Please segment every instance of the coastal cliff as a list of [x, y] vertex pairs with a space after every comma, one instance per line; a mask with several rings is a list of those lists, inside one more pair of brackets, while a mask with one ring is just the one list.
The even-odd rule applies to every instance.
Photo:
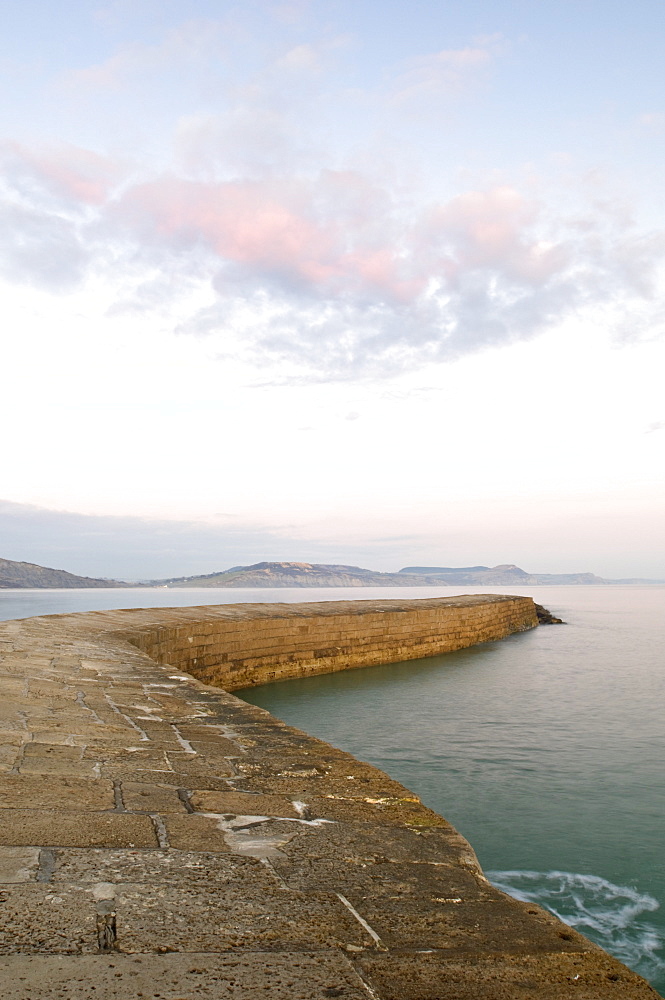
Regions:
[[115, 588], [129, 585], [117, 581], [78, 576], [63, 570], [53, 569], [36, 564], [0, 558], [0, 589], [39, 589], [43, 588], [64, 589], [93, 588]]

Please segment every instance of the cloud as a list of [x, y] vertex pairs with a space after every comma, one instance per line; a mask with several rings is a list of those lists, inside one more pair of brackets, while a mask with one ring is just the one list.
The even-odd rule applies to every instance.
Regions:
[[16, 192], [34, 199], [42, 199], [49, 196], [71, 209], [103, 205], [109, 198], [113, 190], [127, 175], [128, 167], [118, 159], [103, 155], [91, 150], [69, 144], [54, 145], [37, 149], [14, 143], [5, 142], [0, 147], [0, 163], [3, 175]]
[[125, 516], [89, 515], [0, 500], [0, 554], [5, 558], [34, 562], [82, 575], [97, 577], [135, 580], [212, 572], [243, 562], [248, 563], [265, 558], [281, 558], [285, 552], [302, 551], [302, 542], [281, 536], [279, 531], [270, 528], [239, 526], [223, 522], [201, 522]]
[[87, 260], [86, 250], [78, 234], [75, 222], [56, 214], [8, 203], [0, 203], [0, 274], [9, 281], [34, 285], [53, 292], [70, 289], [78, 285], [84, 273]]
[[508, 184], [464, 192], [446, 201], [418, 206], [367, 171], [325, 169], [222, 180], [184, 178], [175, 172], [133, 182], [114, 159], [71, 147], [44, 152], [12, 147], [3, 160], [5, 198], [1, 206], [0, 270], [9, 280], [28, 281], [50, 290], [72, 288], [90, 272], [118, 290], [110, 315], [131, 309], [165, 311], [172, 296], [198, 284], [190, 310], [173, 319], [174, 332], [217, 338], [220, 355], [293, 366], [296, 378], [378, 376], [533, 336], [585, 308], [613, 308], [616, 330], [625, 339], [658, 329], [658, 291], [665, 254], [665, 233], [637, 233], [628, 215], [611, 202], [594, 201], [583, 215], [556, 218], [543, 203]]
[[315, 46], [309, 43], [305, 43], [293, 47], [276, 61], [275, 66], [279, 70], [300, 75], [319, 75], [323, 69], [323, 63], [320, 50]]
[[[91, 577], [134, 581], [204, 574], [265, 560], [348, 563], [350, 559], [374, 566], [379, 562], [385, 564], [386, 552], [390, 551], [395, 567], [404, 556], [389, 540], [377, 541], [363, 539], [359, 541], [312, 538], [294, 525], [254, 525], [233, 523], [233, 518], [222, 515], [203, 521], [162, 519], [131, 516], [89, 515], [0, 500], [0, 557], [19, 561], [26, 561]], [[225, 600], [211, 590], [210, 603]]]
[[115, 208], [122, 223], [143, 242], [171, 246], [177, 253], [203, 247], [220, 262], [214, 284], [218, 300], [179, 325], [180, 333], [232, 335], [234, 329], [247, 350], [333, 376], [389, 373], [402, 366], [455, 357], [482, 347], [530, 337], [586, 306], [634, 297], [648, 303], [655, 295], [657, 269], [665, 254], [663, 235], [635, 238], [620, 218], [597, 207], [588, 218], [550, 223], [542, 205], [509, 186], [467, 192], [406, 217], [404, 207], [376, 182], [354, 171], [324, 171], [315, 177], [212, 183], [185, 182], [175, 177], [158, 179], [127, 191]]
[[191, 18], [167, 30], [159, 40], [151, 44], [141, 43], [127, 43], [102, 62], [71, 70], [62, 76], [60, 83], [66, 91], [116, 91], [127, 88], [138, 77], [148, 77], [163, 71], [190, 69], [198, 70], [214, 56], [220, 57], [229, 39], [230, 21], [217, 19]]
[[[632, 319], [653, 330], [665, 241], [661, 233], [639, 234], [613, 203], [598, 200], [595, 182], [586, 212], [568, 218], [511, 183], [493, 184], [438, 199], [422, 189], [416, 175], [399, 184], [389, 177], [384, 163], [337, 149], [336, 137], [349, 141], [344, 118], [353, 110], [334, 70], [345, 40], [323, 28], [311, 39], [282, 28], [271, 43], [250, 36], [258, 16], [302, 20], [308, 6], [296, 3], [238, 12], [223, 19], [190, 19], [167, 30], [152, 29], [155, 42], [125, 45], [96, 65], [77, 70], [68, 80], [81, 92], [146, 87], [137, 104], [144, 127], [153, 128], [144, 98], [150, 89], [158, 107], [156, 131], [163, 137], [165, 93], [174, 105], [173, 163], [143, 160], [140, 168], [82, 146], [40, 148], [5, 146], [1, 166], [5, 182], [0, 267], [5, 277], [50, 289], [71, 288], [91, 274], [117, 294], [109, 312], [165, 310], [177, 290], [197, 282], [201, 292], [188, 314], [173, 317], [171, 331], [213, 338], [219, 357], [235, 355], [293, 368], [292, 377], [317, 379], [380, 375], [533, 336], [585, 308], [611, 308], [621, 337], [635, 336]], [[507, 49], [501, 36], [490, 36], [463, 46], [422, 54], [400, 64], [384, 82], [367, 91], [355, 129], [375, 129], [374, 112], [385, 123], [394, 113], [403, 120], [466, 93]], [[196, 102], [181, 97], [193, 80]], [[118, 17], [123, 5], [112, 4], [106, 16]], [[332, 131], [331, 149], [325, 149], [324, 128]]]
[[273, 13], [276, 18], [288, 24], [297, 24], [302, 22], [310, 11], [312, 4], [312, 0], [286, 0], [286, 2], [277, 3], [273, 8]]
[[196, 114], [181, 117], [177, 124], [174, 139], [175, 158], [180, 175], [192, 179], [212, 180], [222, 174], [249, 179], [265, 176], [277, 170], [302, 169], [313, 162], [316, 149], [305, 141], [291, 119], [276, 109], [241, 106], [223, 114]]
[[453, 97], [457, 97], [476, 83], [483, 72], [487, 70], [496, 57], [505, 51], [505, 42], [499, 34], [478, 39], [476, 44], [459, 49], [447, 49], [421, 55], [411, 59], [393, 76], [388, 90], [390, 102], [394, 105], [421, 108], [432, 103], [438, 104]]

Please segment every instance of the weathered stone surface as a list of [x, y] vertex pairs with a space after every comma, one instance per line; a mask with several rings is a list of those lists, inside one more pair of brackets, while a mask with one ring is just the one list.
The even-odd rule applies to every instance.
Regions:
[[219, 819], [203, 815], [190, 815], [186, 816], [165, 816], [165, 823], [169, 845], [178, 850], [185, 851], [228, 852], [229, 850], [224, 831], [219, 827]]
[[167, 850], [141, 850], [59, 849], [54, 852], [53, 870], [49, 880], [52, 885], [64, 884], [93, 885], [104, 883], [144, 883], [177, 887], [200, 886], [211, 892], [228, 884], [247, 886], [254, 890], [276, 887], [281, 884], [279, 878], [257, 859], [210, 852]]
[[389, 776], [182, 671], [235, 687], [279, 676], [313, 673], [452, 649], [535, 625], [531, 600], [490, 596], [419, 601], [135, 610], [29, 619], [0, 625], [0, 975], [3, 1000], [179, 1000], [270, 997], [297, 1000], [343, 997], [347, 1000], [512, 1000], [516, 997], [639, 1000], [656, 995], [644, 982], [555, 918], [503, 895], [485, 881], [471, 847], [450, 825]]
[[[149, 1000], [255, 1000], [262, 995], [275, 1000], [325, 1000], [336, 997], [345, 1000], [367, 1000], [369, 993], [347, 959], [339, 953], [318, 951], [313, 953], [238, 953], [233, 955], [181, 954], [128, 956], [120, 955], [70, 958], [62, 957], [23, 956], [0, 959], [0, 979], [3, 985], [3, 1000], [92, 1000], [133, 1000], [138, 997]], [[91, 982], [95, 985], [94, 993], [89, 992]]]
[[44, 809], [0, 809], [0, 844], [7, 845], [74, 846], [85, 847], [147, 847], [158, 846], [153, 824], [147, 816], [104, 812], [93, 813]]
[[96, 762], [81, 760], [81, 748], [37, 743], [30, 743], [24, 749], [24, 753], [20, 768], [22, 774], [41, 774], [84, 778], [88, 777], [93, 778], [97, 776]]
[[189, 800], [194, 810], [205, 813], [254, 815], [258, 816], [287, 817], [298, 818], [301, 814], [287, 797], [237, 792], [233, 791], [192, 791]]
[[22, 772], [20, 775], [0, 776], [0, 809], [19, 808], [29, 805], [29, 809], [90, 810], [109, 810], [114, 808], [114, 792], [112, 782], [92, 779], [83, 779]]
[[591, 954], [487, 955], [451, 959], [438, 954], [362, 956], [356, 964], [365, 979], [383, 1000], [513, 1000], [517, 997], [527, 1000], [627, 1000], [640, 1000], [659, 996], [644, 983], [638, 981], [617, 962], [601, 952]]
[[157, 784], [123, 781], [120, 790], [124, 808], [132, 812], [167, 813], [187, 813], [185, 802], [179, 796], [176, 788]]
[[319, 817], [340, 822], [363, 822], [375, 825], [423, 827], [444, 827], [448, 825], [442, 817], [425, 807], [414, 797], [391, 798], [386, 796], [374, 797], [370, 794], [367, 798], [344, 798], [337, 796], [310, 799], [306, 804], [313, 819]]
[[206, 893], [196, 886], [143, 885], [116, 887], [115, 905], [118, 925], [118, 947], [122, 952], [191, 951], [223, 952], [236, 949], [259, 950], [311, 950], [353, 947], [360, 949], [373, 945], [371, 937], [335, 895], [292, 892], [278, 887], [274, 888], [226, 885], [218, 886], [214, 892]]
[[31, 882], [35, 879], [39, 862], [40, 850], [35, 848], [7, 847], [0, 847], [0, 884]]
[[0, 954], [32, 953], [53, 954], [96, 954], [99, 950], [97, 931], [97, 906], [92, 892], [77, 886], [59, 886], [56, 892], [52, 887], [44, 885], [6, 886], [0, 887]]

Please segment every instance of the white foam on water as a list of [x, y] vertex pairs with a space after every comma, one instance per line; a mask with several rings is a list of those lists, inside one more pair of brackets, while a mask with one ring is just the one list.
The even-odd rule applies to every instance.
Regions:
[[659, 954], [665, 946], [665, 932], [644, 917], [660, 908], [659, 902], [652, 896], [629, 887], [616, 885], [598, 876], [555, 871], [543, 872], [519, 871], [491, 871], [484, 873], [493, 885], [517, 899], [538, 904], [598, 944], [625, 964], [649, 980], [662, 980], [665, 975], [665, 959]]

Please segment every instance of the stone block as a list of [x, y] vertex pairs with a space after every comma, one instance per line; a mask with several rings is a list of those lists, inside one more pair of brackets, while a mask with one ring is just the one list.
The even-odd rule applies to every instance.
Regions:
[[4, 1000], [91, 1000], [133, 1000], [140, 997], [144, 1000], [256, 1000], [260, 995], [275, 1000], [322, 1000], [336, 997], [342, 1000], [367, 1000], [368, 992], [344, 955], [333, 952], [298, 952], [291, 953], [276, 952], [223, 955], [202, 954], [186, 955], [176, 954], [131, 956], [118, 954], [91, 956], [11, 956], [0, 959], [0, 974]]
[[115, 893], [115, 907], [117, 915], [117, 947], [124, 953], [164, 950], [219, 952], [243, 948], [249, 951], [284, 950], [308, 951], [320, 949], [373, 946], [372, 938], [335, 895], [304, 894], [279, 888], [221, 886], [213, 893], [202, 893], [195, 887], [172, 887], [146, 884], [118, 886]]
[[28, 803], [31, 809], [88, 810], [93, 811], [114, 809], [114, 796], [112, 781], [90, 778], [65, 777], [47, 774], [27, 774], [0, 776], [0, 801], [1, 809], [20, 809]]
[[81, 887], [63, 886], [54, 891], [52, 887], [41, 885], [5, 886], [0, 889], [0, 954], [6, 955], [19, 953], [68, 954], [95, 954], [99, 948], [97, 932], [97, 906], [92, 892]]
[[121, 785], [121, 795], [126, 810], [153, 813], [183, 813], [187, 812], [185, 805], [179, 796], [176, 788], [164, 785], [127, 781], [123, 781]]
[[164, 884], [175, 888], [199, 886], [203, 892], [214, 892], [220, 886], [231, 884], [241, 887], [251, 886], [253, 892], [258, 888], [277, 888], [279, 879], [257, 859], [224, 853], [153, 849], [60, 849], [55, 851], [55, 866], [51, 876], [51, 884], [76, 884], [83, 885], [131, 883]]
[[657, 995], [643, 980], [603, 953], [586, 954], [542, 954], [535, 957], [499, 954], [480, 956], [448, 957], [437, 954], [369, 954], [359, 957], [355, 963], [361, 975], [383, 1000], [514, 1000], [518, 997], [528, 1000], [657, 1000]]
[[312, 818], [324, 818], [338, 822], [367, 823], [374, 825], [422, 827], [448, 827], [447, 823], [440, 815], [425, 807], [417, 800], [406, 798], [397, 798], [370, 796], [365, 799], [336, 797], [310, 798], [307, 805]]
[[[326, 823], [322, 825], [299, 825], [295, 835], [281, 850], [290, 865], [299, 859], [308, 864], [315, 864], [322, 860], [334, 862], [343, 870], [347, 864], [374, 866], [392, 863], [420, 864], [428, 866], [459, 866], [475, 875], [482, 874], [474, 852], [465, 839], [451, 827], [417, 829], [402, 827], [382, 827], [378, 829], [370, 825]], [[276, 860], [274, 864], [277, 870], [282, 871], [282, 861]]]
[[208, 788], [212, 790], [226, 790], [229, 786], [228, 781], [222, 777], [218, 777], [213, 773], [198, 773], [194, 772], [189, 774], [177, 773], [170, 770], [145, 770], [137, 768], [115, 766], [102, 766], [101, 771], [103, 778], [109, 777], [122, 782], [135, 782], [141, 784], [158, 784], [162, 786], [185, 789], [189, 788], [195, 783], [201, 788]]
[[225, 831], [220, 828], [218, 820], [199, 814], [193, 814], [185, 816], [167, 815], [164, 819], [170, 847], [183, 851], [229, 852], [230, 848], [225, 838]]
[[40, 852], [38, 848], [12, 847], [0, 847], [0, 884], [22, 883], [34, 881], [38, 870]]
[[494, 891], [473, 899], [460, 897], [461, 902], [453, 902], [453, 897], [442, 897], [445, 902], [396, 893], [392, 898], [379, 893], [365, 895], [352, 891], [349, 899], [364, 919], [373, 927], [384, 945], [390, 949], [425, 950], [431, 949], [458, 954], [465, 953], [476, 955], [495, 952], [518, 953], [589, 951], [595, 948], [587, 939], [535, 906], [524, 904]]
[[298, 818], [300, 814], [291, 801], [285, 796], [266, 795], [229, 791], [216, 791], [196, 790], [191, 793], [189, 800], [192, 806], [197, 812], [208, 813]]
[[50, 809], [33, 810], [23, 809], [0, 809], [0, 845], [15, 846], [32, 846], [55, 847], [59, 846], [82, 847], [157, 847], [157, 840], [152, 821], [146, 816], [117, 813], [62, 811]]
[[187, 784], [191, 785], [195, 780], [196, 776], [210, 774], [219, 778], [232, 777], [236, 772], [233, 764], [223, 757], [204, 757], [190, 754], [184, 751], [172, 752], [168, 751], [168, 760], [173, 770], [184, 776], [189, 776]]

